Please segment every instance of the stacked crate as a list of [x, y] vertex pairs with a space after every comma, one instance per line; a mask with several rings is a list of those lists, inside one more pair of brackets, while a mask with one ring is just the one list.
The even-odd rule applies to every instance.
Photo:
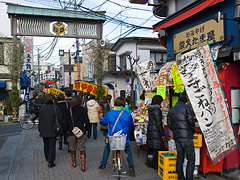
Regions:
[[176, 172], [176, 168], [177, 154], [173, 151], [159, 151], [158, 154], [158, 175], [159, 175], [161, 180], [177, 180], [178, 178], [178, 176]]

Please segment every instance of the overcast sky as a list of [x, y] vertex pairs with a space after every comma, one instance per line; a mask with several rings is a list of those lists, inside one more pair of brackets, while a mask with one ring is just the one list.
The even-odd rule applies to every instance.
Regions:
[[[106, 39], [112, 43], [116, 42], [119, 38], [124, 36], [129, 37], [137, 36], [146, 37], [153, 37], [157, 38], [157, 34], [152, 32], [152, 30], [141, 29], [135, 30], [133, 28], [120, 23], [117, 23], [116, 20], [120, 20], [128, 23], [144, 27], [151, 27], [155, 24], [161, 20], [154, 17], [152, 11], [152, 6], [144, 5], [140, 5], [129, 3], [129, 0], [76, 0], [79, 5], [79, 11], [85, 11], [88, 9], [95, 11], [106, 11], [106, 15], [111, 19], [111, 17], [115, 19], [111, 21], [107, 20], [104, 24], [103, 29], [103, 39]], [[39, 7], [48, 8], [56, 8], [61, 9], [62, 7], [69, 6], [68, 2], [74, 2], [74, 0], [66, 0], [65, 6], [62, 0], [61, 6], [58, 0], [21, 0], [21, 4], [23, 5]], [[65, 38], [61, 38], [58, 42], [53, 53], [51, 57], [48, 61], [53, 62], [59, 64], [58, 50], [63, 49], [67, 51], [75, 43], [76, 39]], [[43, 49], [49, 46], [53, 38], [39, 37], [34, 37], [34, 45]], [[73, 11], [73, 5], [67, 8]], [[71, 50], [72, 51], [76, 50], [73, 47]], [[34, 54], [37, 55], [35, 50]], [[82, 41], [80, 38], [80, 44]], [[35, 59], [36, 60], [36, 55]]]

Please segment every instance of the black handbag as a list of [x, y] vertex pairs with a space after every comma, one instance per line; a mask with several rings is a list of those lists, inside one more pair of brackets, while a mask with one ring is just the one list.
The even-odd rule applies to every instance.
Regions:
[[58, 119], [56, 113], [56, 108], [54, 104], [55, 119], [56, 124], [54, 126], [54, 133], [58, 136], [64, 135], [63, 134], [63, 129], [59, 122], [58, 123]]

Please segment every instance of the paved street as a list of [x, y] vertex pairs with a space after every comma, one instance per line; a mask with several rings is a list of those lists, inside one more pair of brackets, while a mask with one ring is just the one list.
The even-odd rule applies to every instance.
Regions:
[[[23, 130], [21, 134], [17, 134], [12, 136], [8, 136], [0, 151], [0, 180], [50, 180], [54, 179], [63, 180], [111, 180], [117, 178], [112, 176], [115, 173], [112, 169], [111, 158], [109, 158], [109, 162], [106, 169], [102, 170], [98, 169], [101, 159], [104, 147], [104, 137], [102, 136], [102, 132], [98, 131], [98, 140], [89, 139], [86, 146], [87, 160], [86, 171], [82, 172], [80, 169], [80, 161], [79, 152], [77, 155], [77, 167], [73, 168], [71, 165], [71, 158], [69, 153], [67, 153], [67, 146], [63, 144], [63, 150], [58, 150], [58, 144], [57, 147], [56, 167], [49, 169], [45, 160], [43, 152], [43, 144], [42, 139], [38, 135], [37, 126], [30, 130]], [[127, 159], [124, 159], [124, 166], [127, 173], [127, 177], [122, 179], [130, 180], [133, 179], [145, 180], [160, 179], [156, 170], [146, 167], [144, 163], [146, 159], [146, 150], [141, 150], [142, 159], [137, 157], [137, 149], [133, 141], [131, 145], [135, 166], [136, 176], [135, 178], [128, 176]], [[221, 177], [208, 172], [206, 180], [240, 179], [238, 170], [232, 177], [224, 175]], [[204, 179], [200, 173], [199, 179]]]

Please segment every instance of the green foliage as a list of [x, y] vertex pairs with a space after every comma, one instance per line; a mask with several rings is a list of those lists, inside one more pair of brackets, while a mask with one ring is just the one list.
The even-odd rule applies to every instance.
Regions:
[[19, 38], [16, 42], [16, 46], [14, 46], [14, 42], [8, 42], [10, 41], [6, 39], [5, 44], [4, 44], [6, 48], [5, 52], [7, 61], [8, 63], [8, 68], [11, 80], [12, 85], [12, 89], [10, 93], [9, 94], [11, 101], [11, 105], [13, 109], [14, 107], [18, 108], [20, 104], [19, 95], [19, 91], [17, 90], [18, 82], [18, 81], [20, 77], [20, 73], [22, 69], [23, 65], [24, 55], [24, 46]]
[[102, 83], [103, 79], [105, 75], [104, 67], [107, 67], [108, 59], [109, 59], [108, 54], [109, 56], [110, 48], [109, 43], [106, 43], [105, 46], [100, 46], [96, 41], [92, 41], [90, 44], [90, 48], [92, 51], [90, 54], [90, 59], [92, 63], [93, 61], [93, 75], [98, 87], [96, 91], [98, 103], [103, 98]]

